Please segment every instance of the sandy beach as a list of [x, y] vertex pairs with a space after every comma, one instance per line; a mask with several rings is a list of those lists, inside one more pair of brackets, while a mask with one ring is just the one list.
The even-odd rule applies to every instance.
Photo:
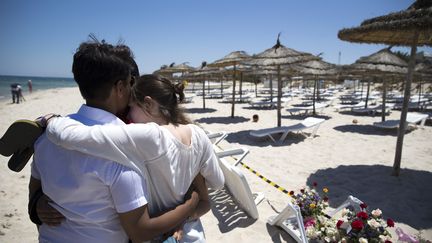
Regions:
[[[303, 134], [289, 134], [284, 143], [276, 144], [267, 139], [255, 139], [248, 134], [250, 130], [277, 126], [276, 109], [251, 109], [248, 104], [237, 104], [235, 108], [236, 118], [230, 118], [232, 104], [220, 103], [218, 99], [206, 100], [206, 110], [202, 109], [201, 97], [196, 96], [192, 103], [184, 104], [190, 116], [205, 129], [213, 132], [226, 131], [230, 135], [219, 145], [224, 149], [243, 147], [249, 149], [250, 153], [244, 158], [244, 163], [275, 183], [288, 190], [298, 191], [317, 182], [319, 186], [329, 188], [330, 207], [335, 208], [350, 195], [355, 196], [368, 204], [370, 210], [380, 208], [386, 218], [392, 218], [398, 227], [411, 234], [418, 234], [420, 230], [423, 238], [432, 240], [432, 128], [430, 124], [422, 128], [418, 128], [405, 135], [400, 177], [391, 176], [396, 144], [396, 131], [384, 131], [373, 127], [371, 123], [381, 120], [380, 116], [358, 116], [343, 112], [339, 113], [332, 107], [326, 107], [319, 116], [326, 120], [320, 127], [315, 138], [308, 137]], [[208, 242], [248, 242], [293, 242], [292, 238], [282, 230], [267, 224], [267, 219], [283, 209], [291, 198], [268, 184], [254, 174], [240, 166], [253, 192], [263, 192], [266, 198], [258, 206], [259, 218], [255, 220], [251, 219], [234, 204], [231, 199], [218, 200], [227, 197], [225, 192], [212, 192], [212, 210], [202, 218]], [[30, 168], [29, 164], [19, 173], [12, 172], [7, 167], [8, 158], [0, 156], [0, 242], [37, 242], [37, 230], [28, 218], [27, 211], [28, 183], [30, 176]], [[64, 88], [37, 92], [26, 96], [26, 101], [19, 105], [11, 104], [9, 100], [0, 102], [0, 134], [4, 133], [9, 125], [17, 119], [33, 119], [42, 114], [55, 113], [64, 115], [75, 112], [83, 102], [77, 88]], [[284, 109], [282, 113], [282, 125], [289, 125], [297, 123], [305, 118], [301, 116], [292, 116]], [[387, 119], [399, 119], [400, 111], [393, 110]], [[253, 114], [259, 114], [258, 123], [251, 122]], [[394, 243], [398, 237], [393, 233]], [[294, 100], [288, 104], [299, 103]], [[359, 123], [353, 124], [355, 118]]]

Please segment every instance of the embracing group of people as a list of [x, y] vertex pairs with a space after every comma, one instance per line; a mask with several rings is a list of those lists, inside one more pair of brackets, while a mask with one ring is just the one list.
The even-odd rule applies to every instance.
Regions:
[[205, 242], [204, 230], [199, 218], [210, 210], [208, 187], [219, 190], [224, 184], [224, 178], [210, 140], [202, 129], [191, 123], [179, 105], [184, 97], [183, 86], [157, 75], [140, 75], [131, 50], [124, 44], [113, 45], [93, 39], [80, 45], [73, 57], [72, 71], [82, 96], [86, 101], [76, 113], [63, 117], [55, 115], [45, 115], [39, 125], [46, 126], [45, 131], [35, 142], [29, 189], [29, 212], [31, 220], [38, 225], [40, 242], [132, 242], [155, 241]]

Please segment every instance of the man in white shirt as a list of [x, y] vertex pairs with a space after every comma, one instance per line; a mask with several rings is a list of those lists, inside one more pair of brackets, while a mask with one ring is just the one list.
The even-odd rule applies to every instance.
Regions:
[[[150, 218], [148, 214], [145, 186], [146, 181], [134, 170], [115, 162], [64, 149], [51, 143], [43, 134], [35, 144], [34, 160], [32, 164], [32, 177], [30, 181], [30, 198], [34, 206], [37, 202], [34, 195], [41, 195], [41, 189], [54, 202], [50, 204], [66, 218], [61, 224], [53, 227], [43, 224], [39, 228], [39, 242], [126, 242], [130, 239], [138, 242], [151, 239], [158, 235], [176, 227], [192, 214], [198, 202], [198, 196], [194, 192], [189, 200], [170, 211], [156, 218]], [[128, 104], [130, 94], [131, 66], [134, 62], [130, 50], [125, 45], [113, 46], [104, 42], [87, 42], [81, 44], [74, 56], [72, 71], [81, 93], [87, 103], [69, 117], [87, 125], [106, 124], [120, 125], [125, 124], [113, 114], [123, 114]], [[28, 208], [31, 212], [35, 207]]]

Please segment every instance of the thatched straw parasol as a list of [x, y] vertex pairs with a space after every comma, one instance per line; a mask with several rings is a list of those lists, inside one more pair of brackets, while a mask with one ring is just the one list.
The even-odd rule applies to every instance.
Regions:
[[292, 68], [296, 71], [296, 75], [303, 76], [305, 78], [310, 77], [314, 80], [313, 99], [313, 115], [317, 114], [316, 113], [315, 106], [316, 97], [316, 93], [318, 96], [318, 80], [321, 79], [331, 78], [333, 79], [337, 76], [338, 72], [336, 65], [320, 60], [312, 60], [307, 62], [294, 64]]
[[278, 75], [278, 86], [277, 109], [277, 126], [280, 127], [281, 125], [281, 106], [282, 86], [281, 77], [280, 73], [281, 65], [285, 65], [288, 69], [290, 64], [292, 64], [310, 61], [319, 59], [319, 58], [311, 54], [294, 50], [286, 47], [281, 44], [279, 40], [280, 34], [279, 32], [276, 44], [272, 47], [256, 55], [252, 56], [251, 60], [246, 62], [247, 65], [258, 66], [276, 66]]
[[236, 78], [236, 69], [238, 64], [245, 60], [249, 59], [251, 57], [244, 51], [234, 51], [225, 56], [221, 59], [215, 61], [215, 62], [208, 64], [209, 67], [224, 67], [233, 66], [233, 85], [232, 90], [233, 88], [232, 95], [232, 100], [231, 117], [234, 118], [235, 102], [235, 98]]
[[411, 54], [408, 68], [407, 79], [405, 83], [405, 87], [403, 104], [400, 121], [394, 162], [393, 169], [393, 175], [398, 176], [400, 172], [400, 168], [403, 142], [405, 131], [405, 126], [409, 100], [417, 47], [423, 45], [432, 45], [432, 1], [428, 0], [418, 0], [406, 10], [366, 20], [358, 27], [354, 28], [340, 30], [338, 36], [340, 39], [352, 42], [369, 43], [378, 43], [392, 45], [400, 45], [411, 46]]
[[383, 83], [382, 108], [382, 121], [385, 121], [385, 106], [386, 100], [387, 82], [391, 79], [397, 78], [401, 80], [407, 72], [407, 68], [408, 64], [402, 59], [390, 51], [391, 46], [379, 51], [371, 55], [359, 58], [355, 63], [348, 66], [347, 72], [358, 74], [364, 77], [368, 77], [368, 85], [366, 97], [365, 108], [367, 108], [367, 104], [369, 95], [370, 87], [370, 81], [373, 76], [376, 79], [380, 79]]

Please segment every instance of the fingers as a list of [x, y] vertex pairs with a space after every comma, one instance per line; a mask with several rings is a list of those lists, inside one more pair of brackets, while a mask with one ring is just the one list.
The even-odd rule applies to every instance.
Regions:
[[180, 241], [183, 237], [183, 229], [178, 229], [178, 230], [174, 232], [173, 237], [178, 241]]
[[51, 226], [56, 226], [61, 224], [61, 223], [65, 218], [62, 214], [50, 205], [51, 204], [48, 203], [53, 201], [50, 199], [45, 195], [44, 195], [38, 200], [37, 204], [36, 209], [38, 216], [42, 223], [44, 223]]

